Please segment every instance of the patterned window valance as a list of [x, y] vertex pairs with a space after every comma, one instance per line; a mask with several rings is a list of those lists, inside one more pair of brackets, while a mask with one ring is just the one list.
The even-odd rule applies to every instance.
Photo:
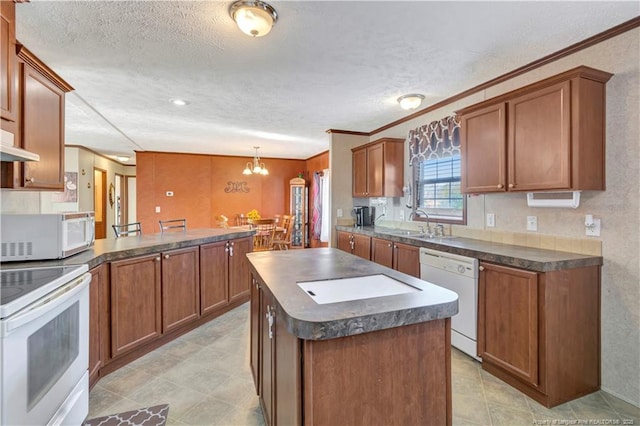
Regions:
[[407, 137], [409, 144], [409, 164], [413, 165], [415, 161], [421, 162], [431, 159], [445, 158], [460, 155], [460, 122], [458, 117], [454, 115], [430, 123], [410, 131]]

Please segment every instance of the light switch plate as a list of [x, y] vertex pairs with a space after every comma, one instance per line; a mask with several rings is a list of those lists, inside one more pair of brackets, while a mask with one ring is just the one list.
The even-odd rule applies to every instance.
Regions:
[[486, 218], [486, 226], [489, 227], [495, 227], [495, 214], [491, 213], [487, 213]]
[[537, 231], [538, 227], [537, 218], [537, 216], [527, 216], [527, 223], [526, 227], [527, 231]]
[[160, 210], [160, 206], [156, 206], [155, 209], [155, 213], [160, 213], [161, 209]]
[[337, 211], [337, 216], [338, 218], [343, 217], [343, 210], [340, 208], [338, 208]]

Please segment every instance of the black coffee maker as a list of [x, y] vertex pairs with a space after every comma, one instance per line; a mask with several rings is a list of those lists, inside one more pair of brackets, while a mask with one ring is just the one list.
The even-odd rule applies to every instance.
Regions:
[[357, 206], [353, 208], [353, 213], [355, 217], [355, 222], [356, 226], [360, 227], [367, 226], [373, 226], [373, 217], [374, 211], [373, 207], [363, 206]]

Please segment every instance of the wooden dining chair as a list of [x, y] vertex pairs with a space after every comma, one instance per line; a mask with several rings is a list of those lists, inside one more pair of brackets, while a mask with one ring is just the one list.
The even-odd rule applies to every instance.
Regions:
[[283, 215], [281, 218], [281, 222], [280, 227], [281, 231], [276, 233], [272, 243], [274, 250], [288, 250], [291, 245], [291, 234], [294, 222], [291, 215]]
[[140, 222], [135, 222], [131, 223], [118, 225], [111, 225], [117, 238], [125, 236], [136, 235], [142, 235], [141, 226]]
[[272, 244], [276, 228], [275, 219], [255, 219], [250, 221], [256, 231], [253, 241], [253, 251], [264, 251], [273, 250], [273, 246]]
[[159, 220], [159, 225], [162, 234], [166, 231], [182, 231], [182, 232], [186, 231], [186, 219], [174, 219], [170, 220]]
[[249, 225], [250, 221], [248, 217], [245, 215], [241, 213], [236, 215], [236, 226], [244, 226]]

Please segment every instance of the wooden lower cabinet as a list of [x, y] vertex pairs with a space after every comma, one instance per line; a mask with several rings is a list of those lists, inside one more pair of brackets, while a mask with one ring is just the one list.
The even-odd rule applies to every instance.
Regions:
[[234, 240], [212, 243], [200, 246], [200, 269], [201, 313], [204, 315], [224, 307], [235, 301], [248, 298], [250, 290], [250, 277], [246, 258], [246, 254], [252, 251], [252, 238], [242, 238]]
[[368, 236], [342, 231], [337, 231], [337, 248], [367, 260], [371, 260], [371, 244], [372, 238]]
[[373, 237], [371, 240], [371, 260], [374, 262], [413, 276], [419, 278], [420, 274], [419, 255], [419, 248], [414, 246], [409, 245]]
[[357, 424], [451, 424], [450, 318], [340, 338], [323, 340], [302, 340], [288, 332], [284, 316], [268, 289], [255, 278], [251, 304], [251, 364], [254, 372], [257, 359], [256, 385], [266, 424], [270, 426], [279, 425], [302, 425], [322, 425]]
[[199, 247], [194, 247], [163, 252], [161, 263], [162, 285], [162, 332], [165, 333], [197, 319], [200, 315]]
[[90, 285], [89, 338], [89, 384], [91, 388], [96, 383], [100, 376], [100, 369], [109, 358], [109, 350], [108, 352], [109, 338], [109, 293], [108, 270], [106, 265], [101, 265], [90, 270], [92, 278]]
[[478, 337], [478, 351], [483, 360], [483, 368], [547, 407], [551, 407], [596, 391], [600, 388], [600, 267], [596, 266], [540, 273], [520, 269], [481, 262], [479, 280]]
[[157, 338], [162, 335], [161, 274], [161, 260], [160, 253], [129, 259], [111, 262], [110, 274], [111, 306], [111, 356], [116, 357]]
[[259, 394], [261, 388], [260, 375], [261, 372], [260, 367], [260, 356], [262, 344], [260, 340], [261, 333], [259, 329], [261, 317], [261, 309], [260, 286], [259, 282], [252, 278], [250, 298], [250, 367], [256, 390], [255, 392]]
[[245, 299], [249, 296], [251, 279], [246, 254], [252, 251], [253, 243], [252, 238], [243, 238], [229, 241], [229, 303], [241, 299]]

